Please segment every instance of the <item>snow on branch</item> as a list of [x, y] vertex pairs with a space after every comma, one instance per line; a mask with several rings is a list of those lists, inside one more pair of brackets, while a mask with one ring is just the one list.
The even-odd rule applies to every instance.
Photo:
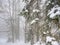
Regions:
[[48, 16], [53, 19], [54, 19], [55, 16], [60, 15], [60, 7], [57, 5], [53, 7], [49, 13], [48, 11]]
[[39, 12], [39, 10], [38, 9], [34, 9], [33, 12]]
[[57, 40], [55, 38], [50, 36], [46, 36], [46, 42], [51, 42], [53, 40]]
[[32, 24], [38, 21], [39, 19], [40, 18], [36, 18], [29, 23]]
[[28, 12], [27, 8], [25, 11], [26, 12]]

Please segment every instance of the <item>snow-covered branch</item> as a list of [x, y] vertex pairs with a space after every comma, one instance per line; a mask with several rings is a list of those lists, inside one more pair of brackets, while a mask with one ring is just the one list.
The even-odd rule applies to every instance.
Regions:
[[40, 19], [38, 18], [36, 18], [29, 23], [32, 24], [36, 22], [36, 21]]
[[56, 17], [54, 16], [60, 15], [60, 7], [57, 5], [53, 7], [50, 12], [48, 12], [49, 17], [53, 19]]

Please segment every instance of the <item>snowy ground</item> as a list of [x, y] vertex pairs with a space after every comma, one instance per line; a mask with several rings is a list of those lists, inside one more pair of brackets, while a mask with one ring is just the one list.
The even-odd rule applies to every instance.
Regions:
[[31, 45], [28, 43], [24, 43], [24, 41], [17, 41], [14, 43], [10, 42], [6, 42], [6, 39], [2, 39], [1, 41], [0, 39], [0, 45]]
[[[17, 41], [13, 43], [12, 42], [7, 42], [7, 39], [4, 39], [4, 38], [0, 38], [0, 45], [31, 45], [30, 41], [29, 43], [25, 43], [24, 41], [20, 40], [20, 41]], [[52, 45], [59, 45], [57, 41], [51, 41], [52, 38], [51, 37], [46, 37], [49, 38], [46, 40], [51, 41], [51, 43]], [[40, 42], [39, 41], [35, 43], [34, 45], [46, 45], [46, 43], [43, 43], [43, 42], [40, 44]], [[48, 39], [49, 39], [49, 40]]]

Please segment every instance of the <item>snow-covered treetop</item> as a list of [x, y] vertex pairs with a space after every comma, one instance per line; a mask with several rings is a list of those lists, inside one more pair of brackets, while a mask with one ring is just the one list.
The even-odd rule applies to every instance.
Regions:
[[48, 13], [48, 16], [53, 19], [56, 17], [54, 16], [60, 15], [60, 7], [58, 5], [54, 6]]

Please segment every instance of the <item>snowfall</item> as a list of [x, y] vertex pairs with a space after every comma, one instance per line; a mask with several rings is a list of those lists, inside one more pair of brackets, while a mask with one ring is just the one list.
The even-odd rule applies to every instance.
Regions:
[[[28, 43], [25, 43], [25, 38], [24, 38], [24, 26], [25, 26], [25, 18], [23, 16], [20, 17], [20, 29], [21, 29], [20, 32], [21, 34], [20, 34], [20, 40], [17, 40], [16, 42], [13, 43], [12, 42], [7, 42], [8, 39], [7, 39], [7, 36], [6, 36], [7, 34], [5, 33], [4, 34], [6, 34], [6, 35], [3, 35], [3, 33], [0, 33], [0, 45], [31, 45], [31, 43], [29, 42]], [[60, 7], [59, 6], [56, 6], [51, 9], [51, 11], [49, 11], [48, 15], [50, 15], [50, 18], [54, 18], [58, 14], [59, 16], [60, 12], [59, 11], [60, 11]], [[4, 26], [7, 26], [5, 21], [3, 20], [5, 18], [7, 19], [7, 15], [0, 14], [0, 17], [2, 17], [2, 18], [0, 18], [1, 21], [0, 21], [0, 32], [2, 30], [2, 31], [8, 28]], [[54, 37], [50, 37], [50, 36], [48, 36], [46, 37], [46, 44], [47, 42], [51, 42], [52, 45], [60, 45], [58, 43]], [[40, 45], [41, 42], [41, 45], [47, 45], [44, 43], [42, 42], [40, 40], [33, 45]], [[31, 24], [32, 24], [37, 21], [36, 20], [40, 20], [37, 18], [32, 21], [31, 21]], [[24, 4], [26, 4], [24, 2], [22, 3], [22, 0], [20, 2], [21, 3], [21, 6], [20, 7], [24, 7]], [[34, 13], [36, 11], [36, 12], [39, 12], [39, 10], [36, 9], [33, 10]], [[43, 3], [45, 3], [46, 0], [42, 0], [42, 5], [43, 5]], [[59, 10], [56, 13], [53, 13], [56, 9]], [[52, 41], [53, 39], [54, 41]], [[22, 10], [23, 8], [21, 9]], [[42, 8], [42, 6], [41, 7]], [[2, 18], [3, 18], [3, 19]], [[4, 24], [4, 25], [3, 25]]]
[[[6, 36], [8, 34], [5, 33], [3, 34], [6, 34], [5, 36], [1, 33], [0, 34], [0, 45], [31, 45], [31, 43], [30, 42], [26, 43], [25, 44], [24, 32], [25, 20], [26, 19], [22, 16], [20, 16], [20, 40], [18, 41], [17, 39], [17, 41], [13, 43], [11, 42], [7, 42], [8, 38], [7, 40], [7, 36]], [[54, 37], [47, 36], [46, 39], [46, 43], [49, 42], [51, 42], [52, 45], [59, 45], [59, 44]], [[4, 29], [4, 27], [6, 30], [6, 26], [5, 28], [6, 24], [5, 26], [6, 23], [4, 22], [2, 23], [2, 21], [0, 21], [0, 27], [1, 25], [3, 27], [3, 29], [1, 28], [0, 29], [5, 30]], [[46, 44], [42, 42], [40, 40], [33, 45], [47, 45]], [[33, 20], [32, 19], [31, 24], [32, 24], [36, 22], [36, 20], [40, 20], [37, 18]], [[1, 16], [0, 14], [0, 17], [3, 17], [4, 15]], [[5, 24], [3, 25], [1, 24], [3, 24]], [[1, 20], [3, 19], [0, 19]], [[45, 35], [45, 32], [44, 33]], [[55, 41], [52, 41], [53, 40]], [[42, 44], [40, 44], [40, 43], [41, 43]]]

